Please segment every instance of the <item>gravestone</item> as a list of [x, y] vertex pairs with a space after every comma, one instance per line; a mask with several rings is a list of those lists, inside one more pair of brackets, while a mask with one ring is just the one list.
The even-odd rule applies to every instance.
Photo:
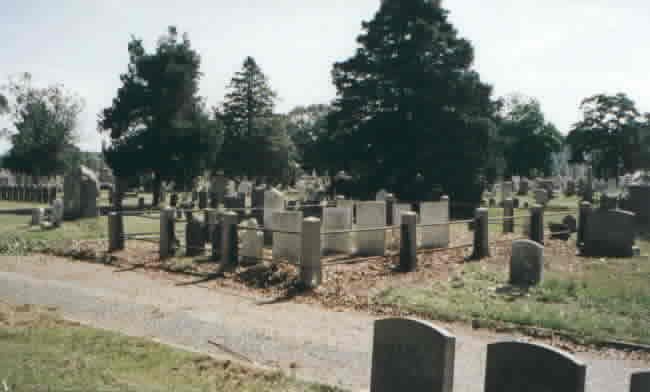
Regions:
[[174, 193], [170, 196], [170, 206], [172, 207], [176, 207], [178, 203], [178, 194]]
[[544, 189], [536, 189], [534, 193], [535, 195], [535, 200], [537, 204], [544, 205], [549, 201], [548, 191]]
[[512, 254], [510, 262], [510, 278], [509, 283], [513, 285], [522, 286], [536, 285], [541, 283], [543, 276], [544, 258], [543, 254], [544, 246], [532, 240], [525, 239], [512, 242]]
[[571, 215], [568, 215], [563, 219], [562, 223], [567, 226], [567, 227], [572, 233], [576, 233], [577, 231], [577, 222], [576, 218]]
[[[285, 207], [285, 195], [274, 187], [264, 192], [264, 212], [263, 210], [264, 227], [273, 228], [273, 223], [272, 216], [275, 211], [283, 211]], [[275, 237], [271, 232], [265, 230], [264, 237], [265, 245], [270, 245]]]
[[198, 192], [198, 203], [199, 209], [206, 209], [208, 206], [208, 192], [204, 190], [202, 190]]
[[32, 210], [32, 214], [31, 225], [35, 225], [37, 226], [41, 224], [42, 219], [44, 215], [44, 209], [42, 208], [35, 208]]
[[186, 255], [191, 257], [201, 255], [205, 252], [205, 246], [206, 240], [205, 235], [205, 231], [200, 221], [192, 218], [188, 217], [188, 221], [186, 227]]
[[584, 237], [584, 245], [582, 250], [583, 256], [606, 257], [631, 257], [633, 254], [633, 249], [635, 238], [635, 214], [629, 211], [617, 210], [597, 210], [590, 213], [586, 225]]
[[272, 255], [274, 260], [279, 260], [286, 257], [290, 263], [299, 263], [301, 252], [301, 232], [303, 217], [302, 212], [284, 211], [274, 210], [271, 215], [272, 229], [287, 232], [292, 232], [298, 234], [280, 233], [276, 232], [272, 233], [273, 237], [272, 242]]
[[388, 194], [388, 192], [384, 189], [382, 189], [376, 193], [376, 201], [385, 201]]
[[565, 192], [566, 196], [570, 197], [575, 195], [576, 193], [576, 185], [575, 181], [571, 180], [568, 180], [566, 184]]
[[600, 202], [599, 207], [602, 210], [612, 210], [617, 208], [618, 201], [616, 197], [617, 196], [615, 196], [611, 194], [602, 194], [600, 198]]
[[513, 208], [516, 209], [520, 208], [520, 200], [518, 198], [514, 198], [513, 201]]
[[[382, 201], [369, 201], [367, 202], [359, 202], [356, 204], [357, 216], [356, 228], [362, 229], [367, 228], [374, 228], [386, 226], [386, 203]], [[385, 254], [386, 236], [386, 230], [377, 230], [379, 231], [358, 232], [356, 237], [357, 239], [357, 254], [365, 256], [382, 256]]]
[[372, 354], [371, 383], [370, 392], [452, 392], [453, 386], [455, 351], [455, 337], [442, 328], [438, 328], [427, 322], [412, 319], [391, 318], [375, 321]]
[[442, 225], [419, 227], [417, 231], [421, 248], [444, 248], [449, 246], [450, 235], [449, 218], [449, 199], [445, 195], [440, 202], [424, 202], [420, 203], [420, 215], [421, 219], [420, 223], [423, 225], [441, 223], [445, 223]]
[[488, 206], [489, 204], [489, 208], [495, 208], [496, 206], [496, 200], [494, 198], [490, 198], [489, 201]]
[[97, 204], [97, 198], [99, 195], [99, 182], [96, 175], [89, 169], [84, 166], [81, 166], [68, 172], [64, 179], [64, 219], [76, 219], [84, 217], [95, 217], [98, 215]]
[[[244, 265], [252, 265], [260, 263], [262, 260], [263, 256], [264, 236], [262, 231], [258, 230], [243, 230], [241, 235], [242, 241], [242, 248], [240, 252], [241, 262]], [[254, 218], [252, 218], [242, 222], [242, 226], [253, 228], [257, 227], [259, 222]]]
[[407, 212], [411, 211], [411, 205], [407, 203], [395, 203], [393, 207], [393, 225], [397, 225], [397, 226], [401, 225], [401, 216], [402, 212]]
[[242, 194], [247, 195], [251, 193], [252, 191], [252, 183], [248, 181], [242, 181], [239, 185], [237, 189], [237, 192]]
[[643, 371], [639, 372], [636, 372], [631, 375], [630, 384], [630, 392], [646, 392], [650, 391], [650, 371]]
[[584, 392], [586, 381], [586, 365], [566, 353], [548, 346], [514, 341], [488, 344], [487, 351], [485, 382], [484, 392]]
[[58, 199], [54, 201], [52, 205], [51, 220], [52, 225], [56, 227], [60, 225], [62, 223], [64, 215], [64, 204], [62, 200]]
[[502, 190], [501, 195], [501, 201], [504, 201], [505, 199], [512, 198], [513, 189], [513, 182], [509, 181], [505, 182], [503, 182], [501, 189]]
[[228, 183], [228, 181], [224, 175], [223, 171], [218, 171], [210, 180], [209, 192], [210, 194], [210, 208], [217, 208], [222, 201], [225, 194]]
[[[346, 207], [340, 208], [324, 208], [323, 213], [322, 229], [325, 233], [330, 231], [347, 230], [352, 229], [352, 209]], [[343, 233], [339, 234], [323, 234], [323, 244], [322, 248], [323, 254], [342, 253], [348, 254], [353, 253], [352, 238], [352, 233]]]
[[616, 194], [617, 192], [617, 182], [616, 178], [610, 178], [607, 180], [606, 191], [609, 194]]

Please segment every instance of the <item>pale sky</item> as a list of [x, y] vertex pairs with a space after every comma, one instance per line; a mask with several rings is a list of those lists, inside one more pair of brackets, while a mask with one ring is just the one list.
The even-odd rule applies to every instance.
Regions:
[[[370, 20], [379, 7], [380, 0], [183, 0], [106, 0], [102, 1], [82, 0], [0, 0], [0, 84], [10, 75], [26, 71], [32, 73], [35, 84], [40, 86], [60, 82], [86, 100], [86, 107], [79, 120], [80, 146], [83, 150], [99, 151], [101, 138], [96, 130], [97, 113], [110, 104], [119, 86], [119, 75], [126, 71], [128, 59], [127, 47], [131, 34], [143, 39], [149, 49], [170, 25], [176, 25], [180, 33], [185, 31], [202, 58], [200, 92], [211, 106], [222, 101], [229, 79], [240, 69], [245, 56], [254, 56], [279, 96], [278, 111], [285, 112], [298, 105], [330, 102], [336, 96], [330, 75], [332, 64], [354, 54], [362, 20]], [[579, 118], [578, 105], [583, 98], [598, 93], [626, 92], [643, 112], [650, 111], [650, 50], [646, 41], [650, 34], [650, 2], [642, 0], [490, 0], [446, 0], [442, 5], [451, 12], [450, 19], [461, 35], [473, 43], [475, 50], [475, 66], [484, 81], [494, 86], [495, 97], [516, 91], [539, 99], [545, 115], [565, 134]], [[8, 144], [2, 141], [0, 151], [7, 150]], [[8, 124], [0, 119], [0, 128]]]

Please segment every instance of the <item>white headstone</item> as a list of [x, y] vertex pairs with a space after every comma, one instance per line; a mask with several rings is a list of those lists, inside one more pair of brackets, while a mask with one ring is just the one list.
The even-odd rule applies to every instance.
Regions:
[[617, 191], [616, 178], [611, 178], [607, 180], [607, 193], [616, 193]]
[[[355, 227], [360, 229], [369, 228], [376, 228], [386, 226], [386, 203], [383, 201], [368, 201], [366, 202], [360, 202], [356, 203], [357, 221]], [[386, 230], [380, 230], [376, 231], [362, 232], [357, 233], [357, 253], [361, 255], [370, 256], [382, 256], [385, 254], [386, 242]]]
[[[352, 229], [352, 208], [323, 208], [323, 223], [322, 228], [323, 232]], [[325, 254], [336, 253], [344, 253], [348, 254], [353, 253], [352, 238], [352, 233], [345, 233], [343, 234], [331, 234], [323, 236], [323, 251]]]
[[397, 203], [393, 205], [393, 224], [396, 225], [401, 225], [401, 216], [402, 212], [406, 212], [411, 211], [411, 205], [407, 203]]
[[273, 233], [273, 252], [272, 250], [273, 260], [278, 259], [287, 258], [290, 263], [299, 263], [301, 252], [301, 234], [303, 216], [302, 212], [292, 211], [274, 211], [272, 214], [272, 228], [275, 230], [298, 233], [297, 234], [279, 233]]
[[449, 199], [438, 202], [424, 202], [420, 204], [420, 213], [421, 219], [420, 223], [423, 225], [438, 223], [445, 223], [444, 225], [421, 227], [418, 228], [418, 234], [420, 246], [424, 248], [444, 248], [449, 246], [450, 237], [449, 216]]
[[379, 201], [385, 201], [388, 194], [388, 192], [384, 189], [382, 189], [376, 193], [376, 200]]
[[271, 189], [264, 192], [264, 217], [264, 226], [271, 227], [272, 223], [272, 216], [273, 212], [278, 211], [284, 210], [285, 204], [285, 195], [281, 192], [274, 188]]
[[252, 191], [252, 184], [248, 181], [243, 181], [239, 184], [238, 188], [238, 192], [241, 193], [246, 194], [250, 194]]
[[[258, 230], [244, 230], [242, 233], [242, 247], [241, 251], [242, 263], [246, 265], [255, 264], [259, 263], [263, 257], [263, 238], [264, 240], [263, 232]], [[242, 225], [248, 227], [258, 227], [257, 219], [253, 218], [242, 222]]]

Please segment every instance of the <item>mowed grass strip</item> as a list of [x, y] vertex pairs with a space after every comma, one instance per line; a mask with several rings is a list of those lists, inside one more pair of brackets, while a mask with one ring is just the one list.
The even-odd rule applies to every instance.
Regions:
[[222, 392], [297, 391], [323, 392], [340, 390], [327, 386], [304, 383], [285, 376], [279, 372], [267, 372], [234, 364], [228, 361], [217, 361], [208, 356], [191, 353], [139, 338], [128, 337], [115, 333], [82, 326], [62, 320], [51, 311], [27, 305], [15, 306], [0, 302], [0, 387], [6, 385], [8, 391], [163, 391], [218, 391]]
[[374, 298], [376, 303], [395, 306], [414, 311], [433, 320], [470, 322], [474, 320], [485, 321], [487, 325], [509, 324], [547, 328], [566, 332], [588, 341], [596, 339], [611, 339], [650, 344], [650, 284], [650, 265], [647, 258], [609, 259], [603, 261], [596, 259], [586, 263], [578, 272], [556, 271], [545, 272], [545, 281], [539, 286], [527, 290], [507, 285], [508, 275], [506, 270], [499, 271], [485, 264], [468, 264], [461, 267], [457, 274], [447, 281], [438, 281], [427, 287], [404, 287], [387, 289]]

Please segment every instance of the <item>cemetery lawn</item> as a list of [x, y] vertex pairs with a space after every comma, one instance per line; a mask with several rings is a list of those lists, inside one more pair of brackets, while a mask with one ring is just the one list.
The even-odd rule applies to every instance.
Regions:
[[599, 340], [619, 340], [646, 344], [650, 344], [650, 287], [650, 264], [647, 257], [623, 259], [599, 259], [577, 258], [570, 260], [548, 257], [543, 284], [527, 290], [508, 285], [508, 266], [504, 263], [473, 263], [463, 264], [445, 281], [435, 281], [426, 285], [384, 289], [375, 299], [376, 303], [405, 309], [432, 320], [471, 322], [481, 327], [541, 327], [566, 333], [588, 343]]
[[6, 391], [91, 391], [221, 391], [225, 392], [288, 391], [340, 391], [327, 386], [304, 383], [287, 377], [278, 372], [269, 372], [245, 367], [226, 361], [218, 361], [208, 356], [196, 354], [176, 349], [141, 338], [127, 337], [116, 333], [82, 326], [77, 323], [62, 320], [52, 310], [28, 305], [15, 306], [0, 302], [0, 370], [0, 384]]
[[7, 201], [2, 200], [0, 203], [0, 211], [5, 209], [9, 210], [16, 209], [28, 209], [40, 207], [44, 207], [48, 206], [44, 203], [25, 202]]
[[[0, 254], [24, 254], [32, 252], [39, 252], [64, 247], [69, 243], [77, 241], [106, 239], [108, 235], [107, 217], [87, 218], [71, 221], [64, 221], [60, 227], [53, 229], [43, 229], [39, 226], [30, 226], [31, 215], [0, 214]], [[124, 221], [126, 233], [158, 233], [160, 228], [159, 217], [157, 213], [152, 213], [147, 217], [125, 216]], [[177, 229], [182, 230], [185, 226], [178, 224]]]

